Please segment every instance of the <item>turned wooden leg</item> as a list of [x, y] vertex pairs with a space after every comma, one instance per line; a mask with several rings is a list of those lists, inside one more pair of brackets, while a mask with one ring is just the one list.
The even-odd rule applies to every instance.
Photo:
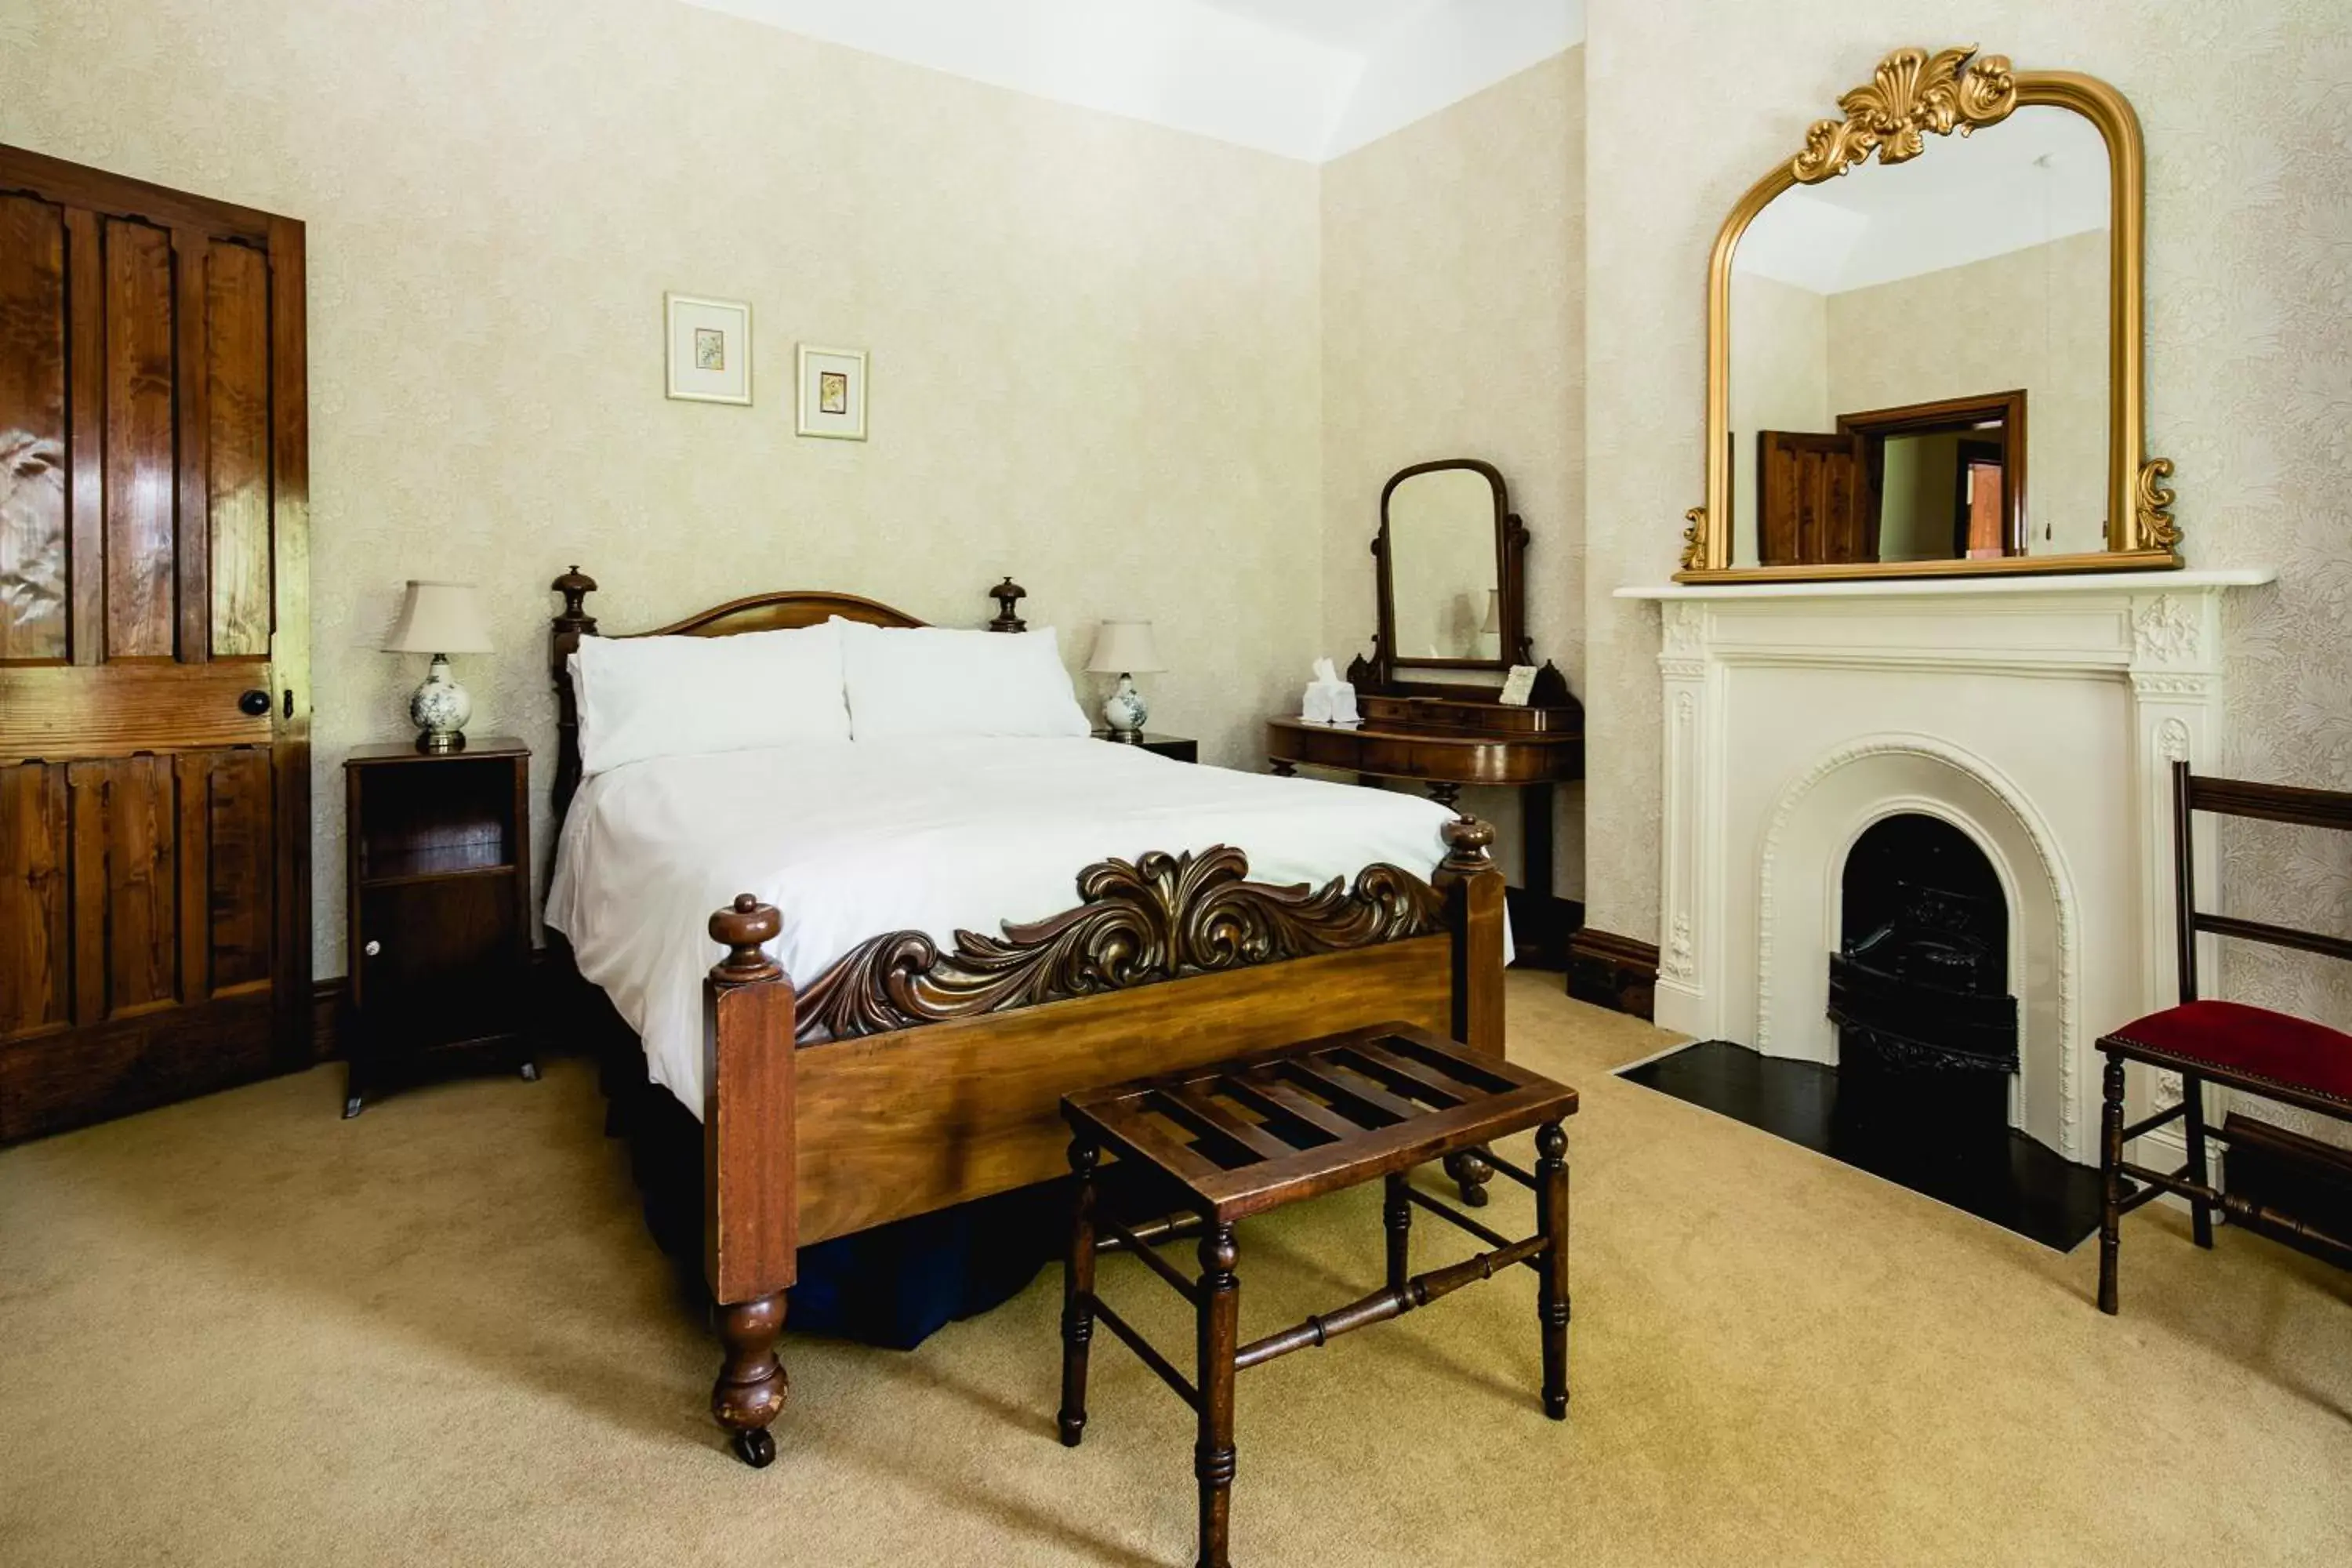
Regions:
[[[2204, 1118], [2203, 1080], [2194, 1074], [2181, 1074], [2184, 1111], [2184, 1129], [2189, 1178], [2203, 1188], [2211, 1186], [2207, 1151], [2207, 1130]], [[2212, 1247], [2212, 1205], [2203, 1198], [2191, 1199], [2193, 1237], [2196, 1246], [2207, 1248]]]
[[2103, 1076], [2102, 1166], [2103, 1214], [2100, 1233], [2100, 1267], [2097, 1300], [2099, 1310], [2110, 1315], [2117, 1313], [2117, 1264], [2123, 1186], [2122, 1173], [2125, 1087], [2125, 1065], [2119, 1055], [2108, 1054]]
[[1407, 1173], [1395, 1173], [1385, 1178], [1384, 1220], [1387, 1240], [1387, 1287], [1393, 1291], [1402, 1289], [1410, 1279], [1410, 1237], [1412, 1223], [1412, 1205], [1408, 1196], [1409, 1184]]
[[1199, 1417], [1195, 1458], [1199, 1496], [1199, 1568], [1229, 1568], [1228, 1542], [1231, 1486], [1237, 1467], [1234, 1441], [1234, 1401], [1238, 1313], [1237, 1247], [1234, 1226], [1211, 1223], [1199, 1244], [1198, 1351]]
[[1559, 1122], [1545, 1123], [1538, 1132], [1538, 1229], [1547, 1245], [1539, 1257], [1541, 1268], [1538, 1300], [1543, 1370], [1542, 1399], [1547, 1416], [1564, 1421], [1568, 1411], [1568, 1333], [1570, 1319], [1569, 1282], [1570, 1179], [1566, 1161], [1567, 1139]]
[[1295, 763], [1281, 758], [1270, 759], [1270, 771], [1276, 776], [1288, 777], [1297, 775], [1297, 769]]
[[788, 1394], [789, 1380], [774, 1351], [785, 1320], [786, 1298], [781, 1291], [718, 1308], [718, 1331], [726, 1352], [710, 1397], [714, 1418], [731, 1434], [731, 1446], [738, 1458], [753, 1468], [763, 1468], [774, 1460], [775, 1447], [769, 1426], [782, 1412]]
[[1062, 1401], [1057, 1420], [1062, 1443], [1068, 1447], [1079, 1445], [1087, 1419], [1086, 1390], [1092, 1329], [1096, 1250], [1093, 1215], [1097, 1194], [1094, 1173], [1100, 1151], [1084, 1140], [1075, 1140], [1068, 1148], [1068, 1161], [1077, 1180], [1072, 1232], [1064, 1274]]
[[1425, 785], [1426, 792], [1431, 798], [1449, 809], [1454, 809], [1457, 805], [1463, 786], [1458, 784], [1443, 781], [1432, 781]]
[[1449, 1177], [1456, 1183], [1462, 1201], [1470, 1207], [1483, 1207], [1489, 1202], [1486, 1187], [1496, 1173], [1482, 1151], [1475, 1148], [1458, 1152], [1444, 1158], [1444, 1167]]

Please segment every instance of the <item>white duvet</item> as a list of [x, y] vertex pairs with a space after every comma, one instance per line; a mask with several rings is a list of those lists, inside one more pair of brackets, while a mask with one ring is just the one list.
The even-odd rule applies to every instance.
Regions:
[[1414, 795], [1181, 763], [1100, 740], [949, 738], [808, 743], [780, 749], [633, 762], [589, 780], [574, 798], [559, 842], [546, 921], [571, 940], [581, 973], [604, 989], [643, 1041], [651, 1076], [698, 1117], [702, 1109], [701, 979], [725, 951], [706, 934], [709, 914], [743, 891], [777, 906], [782, 931], [770, 950], [796, 981], [806, 984], [865, 939], [915, 929], [948, 947], [959, 929], [997, 933], [1003, 922], [1037, 921], [1074, 906], [1077, 872], [1100, 859], [1234, 845], [1246, 854], [1255, 881], [1320, 884], [1383, 860], [1426, 877], [1443, 857], [1447, 809]]

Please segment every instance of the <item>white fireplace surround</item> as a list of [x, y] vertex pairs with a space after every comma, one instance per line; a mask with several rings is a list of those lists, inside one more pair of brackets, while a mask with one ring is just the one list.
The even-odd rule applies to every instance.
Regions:
[[[2074, 1161], [2096, 1162], [2098, 1035], [2175, 999], [2170, 763], [2213, 765], [2221, 726], [2221, 595], [2274, 580], [2267, 569], [2053, 576], [1622, 588], [1618, 596], [1662, 601], [1664, 753], [1658, 1024], [1697, 1037], [1735, 1040], [1769, 1055], [1834, 1063], [1837, 1037], [1826, 1016], [1828, 954], [1839, 944], [1845, 855], [1864, 829], [1897, 813], [1931, 815], [1968, 836], [1992, 866], [2009, 903], [2009, 988], [2020, 998], [2020, 1073], [2011, 1087], [2011, 1123]], [[2210, 833], [2200, 839], [2199, 885], [2213, 886]]]

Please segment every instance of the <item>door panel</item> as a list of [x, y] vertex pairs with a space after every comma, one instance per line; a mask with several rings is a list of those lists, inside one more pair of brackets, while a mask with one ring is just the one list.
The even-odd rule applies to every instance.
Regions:
[[27, 762], [0, 768], [0, 1041], [67, 1025], [71, 1020], [68, 825], [69, 818], [64, 767]]
[[1758, 432], [1759, 563], [1774, 565], [1876, 560], [1877, 549], [1876, 510], [1866, 495], [1860, 437], [1792, 432]]
[[0, 660], [63, 659], [68, 652], [65, 588], [66, 491], [65, 224], [61, 208], [25, 196], [0, 196]]
[[206, 392], [208, 422], [206, 504], [210, 534], [212, 658], [266, 658], [271, 624], [269, 365], [267, 259], [240, 243], [213, 243], [207, 252]]
[[310, 1059], [306, 584], [307, 440], [299, 225], [0, 147], [0, 1141], [37, 1134], [224, 1086]]
[[144, 223], [109, 219], [103, 229], [106, 265], [105, 543], [106, 644], [109, 658], [172, 658], [175, 650], [174, 560], [176, 506], [173, 271], [170, 233]]

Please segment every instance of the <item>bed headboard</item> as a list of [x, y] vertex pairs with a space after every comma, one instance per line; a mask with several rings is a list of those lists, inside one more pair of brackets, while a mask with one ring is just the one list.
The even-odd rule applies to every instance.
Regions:
[[[586, 596], [599, 586], [575, 564], [551, 584], [565, 603], [551, 623], [551, 671], [558, 701], [558, 757], [552, 795], [554, 824], [559, 830], [581, 778], [577, 709], [567, 662], [583, 637], [612, 635], [633, 637], [679, 636], [714, 637], [813, 626], [835, 616], [886, 627], [918, 627], [926, 624], [895, 608], [858, 595], [825, 591], [787, 590], [748, 595], [695, 613], [671, 624], [634, 634], [603, 634], [585, 608]], [[988, 630], [1016, 633], [1027, 629], [1016, 608], [1025, 591], [1008, 575], [989, 592], [999, 609]]]

